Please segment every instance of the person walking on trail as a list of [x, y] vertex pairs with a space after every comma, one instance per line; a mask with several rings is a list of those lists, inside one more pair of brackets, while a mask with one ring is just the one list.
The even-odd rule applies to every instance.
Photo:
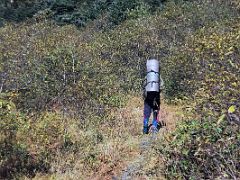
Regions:
[[146, 64], [147, 68], [147, 74], [145, 78], [144, 85], [144, 94], [143, 92], [144, 98], [144, 111], [143, 130], [143, 134], [148, 134], [150, 129], [149, 125], [149, 121], [151, 114], [152, 112], [153, 114], [153, 118], [152, 122], [151, 129], [154, 132], [158, 132], [160, 126], [158, 118], [158, 114], [160, 109], [160, 94], [161, 92], [164, 88], [164, 83], [161, 77], [160, 72], [159, 60], [152, 58], [148, 59]]

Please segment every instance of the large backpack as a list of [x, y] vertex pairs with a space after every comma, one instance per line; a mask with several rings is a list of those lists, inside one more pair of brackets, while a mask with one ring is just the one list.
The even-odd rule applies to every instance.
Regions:
[[149, 59], [146, 64], [147, 68], [147, 73], [146, 80], [145, 91], [148, 92], [153, 92], [151, 91], [159, 92], [160, 86], [160, 79], [159, 75], [160, 77], [159, 70], [159, 61], [155, 59]]

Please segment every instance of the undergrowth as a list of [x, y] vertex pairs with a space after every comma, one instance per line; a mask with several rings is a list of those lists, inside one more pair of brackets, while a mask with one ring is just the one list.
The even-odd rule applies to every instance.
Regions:
[[[239, 45], [240, 35], [239, 6], [237, 1], [228, 2], [220, 0], [213, 1], [203, 1], [168, 1], [163, 9], [152, 14], [145, 11], [148, 6], [141, 5], [138, 9], [128, 10], [124, 21], [114, 28], [101, 31], [101, 27], [105, 24], [104, 14], [90, 23], [83, 29], [79, 30], [73, 25], [60, 26], [54, 22], [46, 19], [33, 18], [21, 23], [9, 23], [0, 29], [0, 88], [1, 94], [0, 105], [1, 117], [0, 126], [1, 136], [0, 140], [1, 146], [0, 174], [3, 178], [34, 177], [37, 173], [72, 176], [71, 171], [76, 169], [75, 177], [79, 171], [85, 176], [95, 174], [100, 170], [99, 166], [113, 163], [110, 167], [116, 167], [125, 153], [115, 156], [114, 149], [120, 152], [132, 152], [125, 141], [129, 138], [129, 134], [138, 135], [125, 121], [116, 115], [117, 110], [125, 107], [130, 108], [127, 103], [130, 96], [140, 96], [145, 72], [145, 62], [151, 55], [161, 60], [161, 73], [165, 81], [165, 98], [171, 100], [175, 98], [184, 99], [188, 107], [188, 111], [197, 114], [193, 119], [191, 115], [185, 114], [186, 121], [179, 125], [175, 133], [168, 137], [172, 140], [162, 149], [160, 144], [155, 151], [165, 153], [166, 159], [166, 177], [170, 179], [177, 178], [187, 179], [192, 178], [215, 178], [219, 177], [234, 178], [239, 178], [239, 72]], [[107, 148], [108, 155], [102, 157], [101, 145], [107, 141], [112, 148]], [[127, 132], [121, 131], [122, 139], [117, 138], [119, 134], [115, 128], [120, 132], [121, 128], [127, 128]]]
[[226, 178], [235, 179], [239, 178], [239, 152], [239, 136], [240, 138], [239, 130], [239, 126], [230, 121], [226, 119], [220, 122], [215, 119], [204, 119], [200, 120], [192, 120], [186, 121], [182, 123], [178, 126], [176, 131], [168, 138], [171, 141], [165, 146], [161, 145], [157, 151], [163, 153], [166, 157], [166, 177], [170, 179], [172, 178], [191, 179], [203, 179]]

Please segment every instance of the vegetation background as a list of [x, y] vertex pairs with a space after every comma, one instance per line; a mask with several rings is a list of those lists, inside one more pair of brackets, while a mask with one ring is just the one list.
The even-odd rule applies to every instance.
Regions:
[[[141, 131], [141, 120], [135, 124], [131, 122], [132, 117], [130, 112], [124, 110], [142, 106], [138, 99], [141, 97], [142, 81], [145, 71], [145, 63], [147, 58], [154, 56], [161, 60], [162, 73], [166, 87], [164, 94], [165, 102], [169, 107], [174, 104], [182, 108], [181, 120], [175, 130], [154, 146], [153, 151], [158, 156], [164, 155], [164, 168], [163, 175], [168, 179], [212, 179], [221, 177], [231, 179], [240, 178], [240, 119], [239, 101], [240, 97], [240, 2], [236, 0], [227, 1], [221, 0], [195, 0], [191, 1], [173, 0], [129, 0], [81, 0], [1, 0], [0, 5], [0, 78], [0, 178], [28, 178], [39, 177], [56, 178], [60, 175], [66, 178], [89, 178], [98, 172], [103, 174], [102, 166], [121, 168], [136, 146], [135, 138], [140, 137]], [[161, 163], [157, 162], [144, 173], [150, 176], [158, 175]], [[118, 111], [123, 111], [124, 116]], [[116, 150], [120, 155], [115, 155]]]

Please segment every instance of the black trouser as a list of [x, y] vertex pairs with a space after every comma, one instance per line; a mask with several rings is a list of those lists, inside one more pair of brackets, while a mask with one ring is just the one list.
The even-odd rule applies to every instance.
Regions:
[[147, 92], [147, 96], [144, 101], [144, 126], [147, 126], [148, 124], [149, 119], [151, 115], [151, 112], [153, 112], [153, 124], [158, 122], [158, 115], [160, 108], [160, 92], [157, 92], [153, 91], [151, 92]]

